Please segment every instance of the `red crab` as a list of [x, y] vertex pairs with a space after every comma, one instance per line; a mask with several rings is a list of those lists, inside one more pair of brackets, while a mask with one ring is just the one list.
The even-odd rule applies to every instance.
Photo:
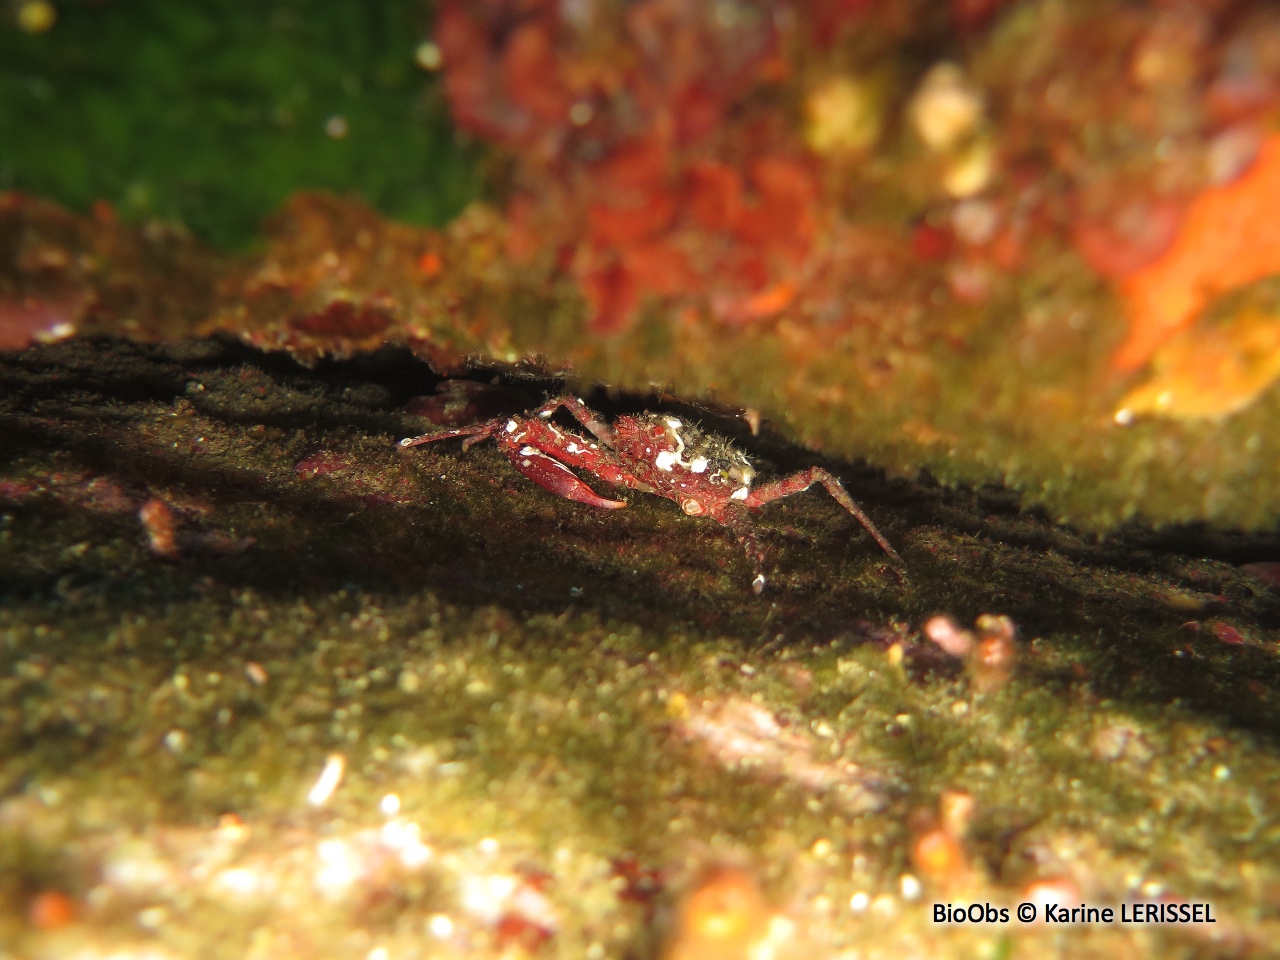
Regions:
[[[662, 496], [675, 502], [690, 516], [708, 516], [729, 528], [744, 547], [755, 571], [752, 590], [759, 595], [765, 586], [764, 557], [747, 512], [821, 483], [836, 501], [855, 517], [888, 555], [900, 564], [902, 560], [833, 474], [821, 468], [810, 468], [753, 489], [754, 470], [746, 456], [724, 439], [669, 415], [653, 413], [621, 417], [610, 427], [575, 396], [562, 396], [544, 404], [530, 415], [518, 415], [400, 440], [402, 449], [465, 435], [464, 449], [491, 437], [519, 472], [537, 484], [566, 499], [610, 510], [627, 506], [625, 501], [602, 498], [568, 468], [576, 467], [617, 486]], [[595, 439], [589, 440], [550, 421], [559, 408], [567, 410]]]

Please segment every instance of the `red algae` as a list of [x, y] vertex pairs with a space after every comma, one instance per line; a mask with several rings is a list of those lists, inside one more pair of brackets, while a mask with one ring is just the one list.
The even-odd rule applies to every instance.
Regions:
[[[825, 218], [821, 205], [820, 173], [798, 134], [772, 108], [754, 103], [759, 91], [775, 88], [792, 71], [783, 55], [787, 39], [776, 15], [791, 8], [745, 10], [733, 24], [719, 22], [713, 9], [650, 1], [614, 18], [598, 12], [581, 24], [546, 4], [501, 42], [492, 43], [493, 28], [515, 13], [501, 5], [484, 12], [456, 2], [443, 6], [438, 32], [454, 115], [467, 129], [523, 151], [520, 177], [508, 211], [514, 228], [511, 251], [524, 258], [549, 250], [565, 264], [588, 302], [591, 330], [606, 335], [628, 329], [648, 297], [707, 310], [720, 321], [741, 322], [776, 315], [792, 304]], [[863, 16], [863, 5], [824, 5], [815, 27], [834, 36], [844, 21]]]

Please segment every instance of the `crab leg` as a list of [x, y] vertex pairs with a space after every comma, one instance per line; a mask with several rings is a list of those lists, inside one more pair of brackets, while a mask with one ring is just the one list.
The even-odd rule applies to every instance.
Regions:
[[613, 435], [608, 427], [598, 421], [587, 407], [575, 398], [569, 397], [546, 404], [538, 412], [538, 419], [520, 418], [499, 418], [480, 424], [446, 430], [401, 440], [398, 446], [406, 448], [465, 436], [464, 449], [491, 437], [496, 439], [500, 448], [519, 472], [545, 489], [566, 499], [608, 509], [624, 508], [627, 502], [602, 498], [555, 457], [566, 455], [581, 466], [593, 468], [607, 480], [621, 480], [623, 474], [606, 451], [590, 451], [586, 440], [571, 434], [568, 438], [546, 420], [562, 405], [602, 440]]
[[563, 408], [568, 412], [584, 427], [609, 448], [614, 448], [613, 429], [606, 424], [578, 398], [571, 395], [565, 395], [549, 401], [531, 415], [543, 420], [548, 420], [558, 409]]
[[820, 482], [831, 496], [845, 509], [858, 520], [867, 532], [891, 558], [900, 564], [904, 563], [895, 550], [853, 499], [849, 495], [837, 477], [822, 468], [811, 468], [751, 490], [743, 502], [747, 507], [761, 507], [771, 502], [806, 490], [816, 482]]
[[465, 436], [469, 439], [464, 442], [464, 450], [475, 444], [495, 434], [502, 425], [506, 423], [508, 418], [500, 418], [483, 423], [403, 439], [397, 444], [401, 448], [409, 448], [442, 440]]
[[608, 500], [598, 495], [561, 462], [529, 445], [518, 447], [504, 443], [500, 445], [517, 471], [538, 485], [562, 498], [601, 508], [616, 509], [627, 506], [626, 501]]
[[737, 507], [730, 507], [724, 511], [720, 518], [733, 534], [745, 551], [755, 573], [752, 583], [752, 590], [757, 596], [763, 592], [766, 582], [763, 570], [765, 558], [763, 549], [760, 545], [754, 528], [745, 510]]

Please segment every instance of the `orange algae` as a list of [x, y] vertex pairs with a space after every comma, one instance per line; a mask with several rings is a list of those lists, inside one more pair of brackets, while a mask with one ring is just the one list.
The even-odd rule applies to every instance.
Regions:
[[1222, 419], [1247, 407], [1280, 377], [1280, 316], [1267, 310], [1247, 309], [1223, 324], [1199, 324], [1170, 340], [1153, 356], [1151, 376], [1125, 396], [1115, 417], [1120, 423], [1147, 414], [1182, 420]]
[[740, 868], [722, 867], [711, 871], [688, 895], [680, 910], [673, 936], [664, 955], [665, 960], [745, 960], [758, 954], [761, 946], [767, 942], [769, 912], [763, 896], [753, 876]]
[[1112, 360], [1117, 369], [1128, 373], [1146, 364], [1161, 346], [1192, 323], [1197, 315], [1214, 296], [1280, 271], [1280, 135], [1272, 135], [1266, 139], [1253, 166], [1234, 183], [1203, 190], [1190, 205], [1173, 245], [1160, 259], [1130, 275], [1121, 285], [1131, 323], [1130, 335]]

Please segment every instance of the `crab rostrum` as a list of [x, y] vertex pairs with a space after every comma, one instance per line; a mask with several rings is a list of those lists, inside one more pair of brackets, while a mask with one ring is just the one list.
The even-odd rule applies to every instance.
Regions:
[[[520, 473], [559, 497], [601, 508], [614, 509], [626, 506], [626, 501], [603, 498], [569, 469], [579, 468], [613, 485], [662, 496], [675, 502], [690, 516], [706, 516], [728, 527], [742, 544], [755, 571], [752, 589], [758, 594], [765, 588], [764, 557], [747, 512], [821, 483], [840, 505], [852, 514], [888, 555], [901, 564], [900, 557], [834, 475], [821, 468], [811, 468], [753, 488], [755, 471], [746, 456], [726, 440], [672, 416], [653, 413], [619, 417], [611, 427], [576, 397], [565, 396], [549, 401], [530, 415], [517, 415], [401, 440], [399, 446], [407, 448], [456, 437], [467, 437], [463, 449], [491, 437]], [[590, 433], [593, 440], [556, 425], [550, 418], [562, 407]]]

